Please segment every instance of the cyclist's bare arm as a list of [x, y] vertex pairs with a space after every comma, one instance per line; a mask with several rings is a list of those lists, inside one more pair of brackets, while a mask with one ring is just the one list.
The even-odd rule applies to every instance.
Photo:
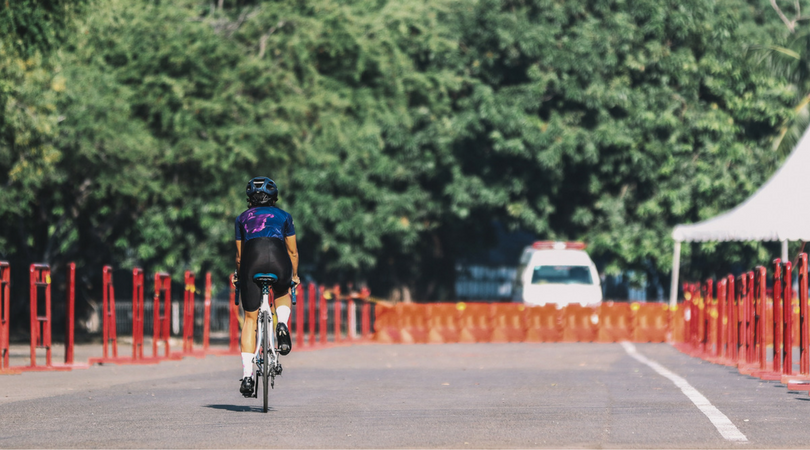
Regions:
[[242, 241], [241, 240], [237, 240], [235, 241], [236, 247], [236, 251], [235, 262], [236, 262], [237, 274], [240, 270], [241, 254]]
[[299, 259], [298, 255], [297, 246], [296, 236], [292, 235], [285, 238], [285, 242], [288, 254], [292, 263], [292, 281], [297, 284], [301, 283], [298, 276], [298, 265]]

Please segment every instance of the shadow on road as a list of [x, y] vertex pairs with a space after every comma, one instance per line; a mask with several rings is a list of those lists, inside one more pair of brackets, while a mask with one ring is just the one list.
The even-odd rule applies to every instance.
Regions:
[[[234, 412], [262, 412], [262, 408], [259, 406], [235, 405], [218, 404], [214, 404], [210, 405], [205, 405], [206, 408], [231, 411]], [[271, 408], [268, 408], [268, 412], [272, 412], [275, 411]]]

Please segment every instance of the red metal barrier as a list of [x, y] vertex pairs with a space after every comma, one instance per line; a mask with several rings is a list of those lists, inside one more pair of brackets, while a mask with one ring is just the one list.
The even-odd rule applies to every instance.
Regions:
[[755, 364], [756, 350], [755, 352], [754, 298], [755, 289], [754, 288], [754, 273], [752, 271], [744, 274], [746, 280], [745, 303], [745, 341], [746, 345], [745, 362], [747, 366], [751, 367]]
[[738, 309], [735, 279], [731, 274], [726, 277], [726, 295], [728, 308], [727, 309], [728, 320], [727, 327], [727, 356], [728, 364], [735, 365], [738, 358]]
[[326, 300], [324, 287], [319, 285], [318, 290], [318, 297], [320, 300], [319, 308], [320, 312], [320, 322], [319, 324], [320, 340], [322, 344], [327, 344], [327, 330], [328, 312]]
[[204, 311], [203, 334], [203, 351], [207, 351], [209, 349], [210, 341], [210, 320], [211, 298], [211, 273], [207, 271], [205, 280], [204, 303]]
[[9, 315], [10, 305], [10, 266], [8, 262], [0, 261], [0, 373], [10, 372], [9, 363], [10, 331]]
[[[158, 345], [161, 341], [164, 346], [164, 357], [170, 357], [170, 331], [171, 309], [171, 280], [169, 274], [157, 272], [154, 276], [154, 296], [153, 319], [153, 357], [158, 358]], [[161, 308], [161, 295], [163, 302], [163, 308]]]
[[792, 263], [788, 261], [782, 264], [783, 271], [782, 278], [782, 288], [784, 324], [783, 351], [783, 369], [782, 373], [785, 375], [793, 375], [792, 353], [793, 339], [793, 321], [792, 292]]
[[783, 315], [782, 274], [781, 260], [777, 258], [774, 262], [773, 289], [773, 372], [780, 373], [782, 369], [782, 351], [783, 323], [782, 319]]
[[195, 286], [195, 278], [193, 273], [189, 271], [185, 271], [184, 278], [183, 326], [183, 353], [188, 354], [193, 353], [193, 336], [194, 320]]
[[240, 340], [240, 333], [238, 317], [239, 317], [239, 307], [236, 303], [236, 287], [234, 286], [233, 279], [234, 275], [232, 273], [229, 277], [230, 288], [229, 307], [229, 351], [233, 353], [241, 353]]
[[[43, 264], [31, 264], [29, 270], [30, 274], [29, 278], [30, 296], [30, 328], [31, 332], [30, 339], [31, 344], [30, 355], [30, 364], [29, 369], [37, 367], [36, 356], [36, 348], [46, 348], [46, 368], [52, 368], [51, 313], [51, 287], [50, 266]], [[40, 315], [38, 309], [38, 291], [40, 287], [44, 287], [45, 302], [43, 311], [44, 315]]]
[[132, 330], [133, 352], [132, 359], [135, 361], [144, 359], [144, 290], [145, 284], [144, 273], [142, 269], [137, 267], [132, 270], [133, 282], [132, 302], [133, 316], [133, 326]]
[[305, 342], [304, 329], [304, 299], [302, 298], [303, 288], [299, 285], [295, 287], [296, 291], [295, 319], [295, 325], [296, 345], [299, 347], [303, 347]]
[[334, 342], [338, 343], [342, 341], [341, 320], [341, 309], [342, 305], [340, 297], [340, 288], [338, 285], [334, 285], [332, 293], [333, 298], [334, 328]]
[[712, 315], [714, 296], [714, 279], [707, 279], [704, 286], [705, 289], [703, 315], [703, 319], [702, 324], [703, 328], [702, 351], [703, 355], [707, 357], [713, 354], [713, 346], [714, 342], [711, 338], [712, 333], [711, 332], [714, 325]]
[[65, 342], [65, 356], [64, 361], [66, 365], [72, 365], [74, 360], [74, 335], [75, 313], [75, 263], [72, 262], [68, 264], [66, 317]]
[[308, 291], [307, 304], [308, 310], [309, 330], [309, 345], [312, 346], [315, 344], [316, 338], [316, 288], [313, 283], [309, 283], [307, 293]]
[[757, 351], [756, 359], [759, 363], [757, 368], [761, 371], [767, 371], [767, 346], [765, 338], [766, 322], [766, 307], [767, 297], [766, 293], [767, 287], [767, 278], [766, 269], [761, 266], [757, 266], [755, 273], [756, 305], [756, 314], [755, 327]]
[[112, 358], [117, 358], [117, 340], [116, 317], [115, 300], [114, 289], [112, 279], [112, 268], [109, 266], [103, 266], [102, 296], [103, 300], [102, 309], [103, 359], [109, 359], [112, 352]]
[[724, 278], [717, 281], [716, 292], [716, 308], [717, 316], [715, 325], [716, 333], [716, 338], [714, 350], [714, 358], [719, 361], [725, 356], [725, 339], [728, 335], [725, 333], [726, 307], [726, 286], [727, 282]]
[[240, 353], [239, 332], [239, 325], [238, 321], [239, 307], [236, 303], [236, 289], [233, 283], [233, 273], [229, 277], [230, 288], [229, 309], [229, 352], [234, 353]]
[[810, 326], [808, 323], [808, 292], [808, 257], [806, 253], [800, 253], [799, 258], [798, 270], [799, 304], [800, 313], [799, 326], [800, 362], [800, 375], [805, 376], [810, 376], [810, 345]]

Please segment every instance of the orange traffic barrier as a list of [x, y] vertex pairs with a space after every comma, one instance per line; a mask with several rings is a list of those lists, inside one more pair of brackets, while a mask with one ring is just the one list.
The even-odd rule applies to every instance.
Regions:
[[375, 306], [375, 317], [373, 341], [380, 343], [401, 343], [402, 339], [396, 314], [394, 307], [385, 306], [378, 303]]
[[563, 341], [568, 342], [592, 342], [596, 340], [598, 328], [599, 317], [596, 311], [597, 307], [583, 306], [576, 304], [570, 304], [564, 309], [563, 316]]
[[459, 342], [489, 342], [492, 332], [490, 326], [491, 304], [470, 304], [460, 303], [460, 310], [459, 323], [460, 329]]
[[534, 306], [525, 308], [525, 314], [527, 325], [526, 342], [557, 342], [562, 340], [562, 311], [554, 305], [544, 305], [542, 306]]
[[458, 342], [460, 333], [458, 321], [460, 313], [459, 304], [454, 304], [443, 303], [439, 304], [431, 304], [427, 306], [428, 333], [427, 341], [430, 343], [451, 343]]
[[636, 342], [665, 342], [667, 338], [667, 334], [669, 319], [669, 309], [667, 303], [632, 303], [631, 308], [635, 310], [633, 329], [634, 328], [633, 340]]
[[599, 324], [597, 339], [600, 342], [615, 342], [631, 340], [633, 336], [633, 312], [629, 303], [621, 303], [607, 302], [601, 304], [598, 308]]
[[395, 306], [395, 311], [398, 317], [402, 343], [426, 343], [428, 338], [428, 323], [425, 305], [410, 303], [400, 303]]
[[679, 306], [680, 305], [674, 305], [670, 311], [670, 315], [669, 330], [670, 334], [669, 338], [671, 342], [678, 343], [682, 343], [686, 342], [686, 336], [685, 331], [686, 325], [685, 316], [687, 309]]
[[524, 313], [525, 307], [523, 304], [495, 304], [492, 308], [492, 333], [490, 338], [490, 342], [521, 342], [525, 340], [527, 332], [527, 327]]

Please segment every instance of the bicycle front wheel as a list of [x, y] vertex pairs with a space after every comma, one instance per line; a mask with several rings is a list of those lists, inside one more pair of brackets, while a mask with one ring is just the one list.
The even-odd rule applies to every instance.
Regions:
[[269, 333], [271, 332], [270, 321], [270, 314], [266, 313], [262, 313], [262, 350], [263, 366], [262, 371], [263, 405], [263, 412], [268, 413], [268, 396], [270, 372], [272, 370], [271, 363], [272, 354], [270, 347]]

